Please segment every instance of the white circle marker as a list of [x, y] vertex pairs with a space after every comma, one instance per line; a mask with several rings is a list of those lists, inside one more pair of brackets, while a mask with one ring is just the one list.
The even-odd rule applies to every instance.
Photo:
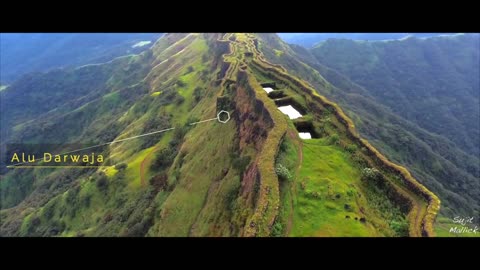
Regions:
[[[230, 116], [229, 112], [222, 110], [217, 114], [217, 120], [221, 123], [225, 124], [226, 123], [230, 120]], [[221, 120], [221, 116], [222, 114], [226, 114], [226, 118], [227, 117], [225, 120]]]

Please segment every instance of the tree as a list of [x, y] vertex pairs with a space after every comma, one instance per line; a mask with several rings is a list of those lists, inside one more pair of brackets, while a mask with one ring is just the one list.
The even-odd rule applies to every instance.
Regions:
[[176, 85], [179, 87], [185, 87], [186, 85], [186, 83], [181, 80], [177, 80]]
[[281, 180], [288, 180], [292, 179], [292, 176], [288, 168], [281, 164], [277, 164], [275, 171], [277, 175], [278, 175]]
[[275, 237], [279, 237], [283, 235], [284, 227], [282, 223], [278, 221], [277, 220], [273, 226], [271, 234]]
[[188, 66], [186, 74], [193, 72], [194, 70], [193, 66]]
[[356, 152], [357, 148], [358, 149], [357, 145], [353, 144], [348, 144], [350, 145], [347, 145], [345, 149], [350, 153], [352, 153]]
[[197, 103], [201, 100], [202, 96], [202, 88], [197, 86], [194, 90], [193, 94], [195, 102], [196, 103]]
[[158, 174], [152, 177], [149, 181], [150, 185], [152, 185], [156, 191], [161, 190], [166, 190], [168, 186], [168, 176], [164, 173], [160, 174]]
[[125, 170], [128, 166], [126, 163], [118, 163], [120, 164], [116, 164], [115, 167], [116, 170], [121, 171]]
[[155, 155], [155, 159], [153, 161], [151, 165], [152, 170], [162, 170], [170, 166], [174, 159], [177, 153], [176, 152], [172, 147], [168, 147], [161, 150]]
[[235, 170], [240, 173], [243, 173], [246, 168], [249, 164], [251, 160], [251, 157], [249, 156], [246, 156], [242, 157], [235, 157], [232, 162], [232, 165]]
[[371, 181], [375, 181], [375, 182], [381, 179], [382, 175], [381, 174], [377, 169], [373, 168], [367, 168], [369, 167], [362, 169], [362, 180]]
[[390, 226], [395, 232], [398, 236], [408, 236], [409, 231], [409, 227], [408, 222], [404, 219], [400, 219], [402, 220], [395, 220], [391, 221]]
[[338, 144], [339, 140], [340, 139], [338, 134], [334, 134], [330, 136], [329, 141], [332, 144]]
[[179, 95], [177, 95], [174, 102], [176, 105], [181, 105], [185, 100], [185, 98], [183, 96]]
[[96, 181], [96, 185], [99, 190], [102, 191], [106, 191], [108, 187], [109, 182], [108, 181], [107, 176], [104, 174], [100, 174], [102, 175], [99, 175]]

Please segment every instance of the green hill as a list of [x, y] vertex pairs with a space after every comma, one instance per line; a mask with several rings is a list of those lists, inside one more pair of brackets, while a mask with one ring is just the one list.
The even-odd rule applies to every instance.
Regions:
[[[39, 150], [57, 153], [67, 152], [80, 145], [90, 146], [174, 127], [170, 131], [111, 144], [96, 150], [106, 156], [106, 167], [93, 168], [9, 169], [2, 174], [0, 185], [0, 235], [7, 236], [434, 236], [433, 222], [441, 203], [436, 196], [413, 178], [406, 169], [389, 161], [368, 142], [360, 137], [351, 121], [339, 106], [319, 94], [335, 88], [310, 67], [293, 58], [294, 52], [273, 34], [166, 34], [143, 54], [118, 58], [109, 63], [31, 75], [13, 83], [0, 93], [2, 102], [2, 147], [9, 154], [14, 143], [31, 144]], [[190, 125], [199, 121], [213, 118], [222, 111], [229, 112], [231, 119], [225, 123], [211, 121]], [[292, 106], [303, 116], [292, 120], [279, 110], [280, 106]], [[278, 66], [266, 60], [274, 57], [292, 59], [292, 65]], [[313, 77], [322, 81], [313, 87], [305, 81]], [[299, 132], [308, 132], [313, 138], [308, 140], [300, 138]], [[273, 91], [267, 94], [263, 87], [270, 87]]]
[[319, 45], [311, 51], [319, 62], [348, 76], [351, 80], [367, 89], [377, 102], [386, 106], [396, 114], [433, 133], [439, 134], [452, 141], [465, 152], [478, 157], [480, 153], [480, 123], [478, 119], [480, 115], [480, 75], [480, 57], [479, 44], [480, 36], [468, 35], [422, 39], [410, 38], [402, 41], [380, 42], [357, 42], [346, 40], [330, 40]]

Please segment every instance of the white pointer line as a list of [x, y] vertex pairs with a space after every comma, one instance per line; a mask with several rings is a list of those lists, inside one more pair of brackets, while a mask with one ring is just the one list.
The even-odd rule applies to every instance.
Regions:
[[191, 123], [188, 125], [193, 125], [205, 122], [216, 120], [218, 120], [218, 118], [213, 118], [209, 119], [196, 122]]
[[[139, 135], [122, 139], [109, 142], [92, 146], [74, 150], [70, 151], [60, 154], [58, 155], [64, 155], [89, 149], [98, 147], [112, 144], [138, 138], [168, 131], [176, 129], [173, 127], [169, 128], [144, 134]], [[222, 123], [226, 123], [230, 118], [230, 116], [228, 112], [222, 111], [228, 114], [228, 119], [225, 121], [220, 121], [220, 113], [218, 114], [216, 118], [213, 118], [196, 122], [191, 123], [188, 125], [194, 125], [210, 121], [217, 120]], [[28, 163], [26, 162], [21, 162], [23, 163], [18, 163], [9, 165], [6, 167], [12, 167], [23, 164]], [[39, 158], [41, 159], [37, 159], [37, 161], [41, 161], [45, 158]]]

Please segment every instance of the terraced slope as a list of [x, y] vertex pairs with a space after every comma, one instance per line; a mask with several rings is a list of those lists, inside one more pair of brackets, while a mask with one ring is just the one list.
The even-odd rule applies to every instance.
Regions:
[[[253, 35], [228, 35], [224, 37], [231, 41], [232, 53], [238, 53], [237, 59], [246, 61], [240, 73], [242, 77], [251, 72], [249, 83], [256, 90], [256, 94], [269, 110], [276, 124], [273, 130], [277, 135], [271, 143], [280, 142], [285, 139], [287, 121], [281, 117], [274, 106], [275, 102], [269, 99], [258, 83], [257, 79], [266, 81], [270, 84], [283, 85], [283, 98], [307, 112], [307, 116], [301, 117], [307, 120], [296, 123], [306, 124], [323, 129], [323, 133], [329, 134], [330, 128], [340, 134], [341, 138], [339, 144], [346, 148], [355, 146], [360, 149], [362, 153], [355, 151], [357, 163], [364, 163], [373, 168], [377, 168], [382, 174], [384, 183], [375, 183], [379, 185], [386, 185], [392, 200], [403, 207], [409, 223], [409, 232], [410, 236], [433, 235], [432, 225], [440, 203], [437, 197], [414, 179], [406, 169], [390, 162], [366, 141], [360, 138], [355, 130], [352, 122], [341, 110], [337, 105], [318, 95], [316, 91], [304, 82], [286, 73], [285, 69], [280, 66], [269, 64], [256, 48], [258, 41]], [[258, 224], [263, 225], [259, 228], [265, 229], [265, 225], [272, 228], [276, 210], [280, 208], [278, 197], [278, 183], [267, 179], [261, 182], [260, 189], [265, 190], [264, 194], [260, 193], [255, 212], [250, 221], [247, 234], [263, 235], [265, 231], [255, 229]], [[274, 164], [272, 157], [278, 156], [277, 153], [264, 157], [269, 160], [259, 174], [266, 175], [273, 170]], [[331, 127], [318, 123], [327, 112], [336, 119]], [[309, 181], [316, 181], [312, 178], [321, 178], [322, 174], [317, 175], [310, 175]], [[271, 149], [279, 149], [278, 144], [275, 148], [272, 144]], [[250, 58], [242, 59], [248, 54]], [[319, 160], [316, 162], [326, 162], [326, 160]], [[235, 62], [234, 68], [239, 64]]]

